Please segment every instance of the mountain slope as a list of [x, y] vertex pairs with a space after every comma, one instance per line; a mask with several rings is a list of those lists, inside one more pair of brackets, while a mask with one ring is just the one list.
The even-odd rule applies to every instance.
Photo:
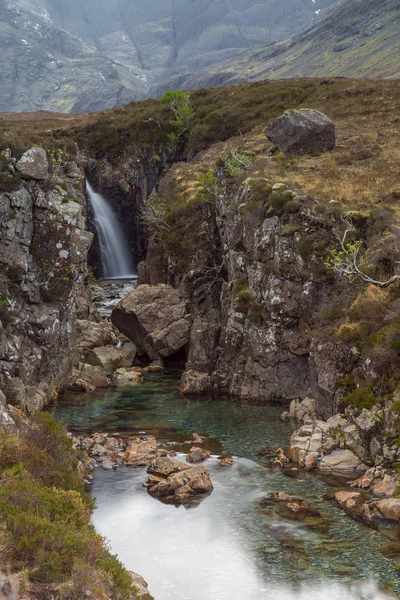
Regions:
[[257, 44], [282, 39], [313, 18], [316, 12], [330, 5], [335, 0], [42, 0], [3, 0], [0, 4], [0, 50], [2, 58], [0, 65], [0, 111], [18, 111], [43, 109], [69, 112], [80, 112], [101, 110], [147, 96], [151, 86], [174, 74], [184, 71], [191, 73], [232, 57]]
[[309, 76], [329, 76], [395, 78], [400, 77], [400, 3], [396, 0], [382, 0], [378, 3], [374, 0], [338, 0], [310, 24], [302, 28], [290, 38], [283, 41], [258, 47], [242, 53], [232, 60], [221, 63], [199, 73], [193, 74], [183, 73], [176, 77], [172, 77], [157, 89], [152, 89], [153, 93], [161, 93], [164, 88], [178, 87], [187, 88], [219, 85], [267, 78], [279, 78]]

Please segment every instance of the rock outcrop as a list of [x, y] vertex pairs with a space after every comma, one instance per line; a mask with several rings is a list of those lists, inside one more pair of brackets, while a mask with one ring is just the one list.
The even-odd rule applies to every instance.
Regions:
[[148, 469], [148, 473], [151, 475], [146, 484], [148, 493], [152, 496], [167, 504], [183, 504], [196, 498], [200, 498], [209, 493], [214, 489], [209, 474], [208, 469], [203, 465], [192, 466], [170, 458], [162, 458], [151, 464]]
[[301, 154], [331, 150], [335, 147], [335, 127], [333, 122], [324, 114], [314, 109], [288, 110], [270, 124], [265, 130], [265, 134], [281, 151], [296, 154]]
[[51, 175], [45, 150], [36, 147], [26, 151], [18, 162], [7, 152], [1, 152], [2, 173], [7, 179], [7, 190], [0, 193], [0, 384], [9, 402], [29, 411], [40, 409], [65, 384], [80, 356], [80, 352], [76, 347], [76, 321], [89, 319], [91, 310], [87, 280], [87, 254], [93, 235], [85, 231], [86, 215], [86, 204], [82, 183], [83, 174], [74, 162], [67, 160], [53, 168]]
[[164, 284], [153, 286], [142, 284], [128, 294], [112, 312], [112, 322], [121, 331], [136, 345], [138, 354], [154, 360], [162, 360], [174, 354], [186, 346], [189, 340], [190, 327], [191, 323], [187, 302], [178, 291], [171, 286]]

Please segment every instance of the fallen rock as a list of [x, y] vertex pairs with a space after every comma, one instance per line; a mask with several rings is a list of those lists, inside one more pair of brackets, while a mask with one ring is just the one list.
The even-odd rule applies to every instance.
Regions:
[[294, 400], [290, 403], [289, 412], [289, 416], [298, 420], [301, 421], [313, 420], [317, 419], [316, 400], [307, 397], [302, 401], [298, 400]]
[[80, 363], [74, 373], [75, 378], [74, 383], [70, 386], [69, 390], [80, 392], [80, 391], [87, 392], [92, 391], [97, 388], [102, 388], [110, 386], [110, 381], [107, 376], [102, 367]]
[[190, 331], [190, 317], [186, 300], [180, 295], [179, 291], [168, 285], [162, 284], [155, 286], [143, 284], [127, 294], [116, 308], [112, 312], [112, 323], [135, 344], [140, 355], [146, 355], [152, 360], [159, 360], [175, 353], [188, 343]]
[[340, 450], [333, 450], [328, 456], [323, 456], [320, 462], [319, 469], [327, 471], [367, 471], [368, 469], [361, 461], [359, 457], [349, 450], [344, 449]]
[[154, 361], [146, 367], [143, 369], [150, 373], [154, 373], [161, 372], [164, 370], [163, 364], [162, 366], [161, 361]]
[[173, 474], [166, 478], [151, 477], [147, 483], [147, 490], [150, 495], [165, 503], [172, 504], [183, 504], [192, 499], [209, 493], [214, 489], [209, 474], [208, 469], [203, 465], [197, 465]]
[[131, 467], [148, 466], [156, 457], [156, 438], [152, 435], [147, 437], [141, 437], [128, 440], [127, 447], [123, 459], [124, 465]]
[[108, 326], [104, 323], [99, 323], [86, 320], [77, 320], [76, 323], [79, 337], [77, 343], [78, 347], [88, 350], [95, 348], [114, 344], [115, 340], [115, 336]]
[[331, 150], [335, 147], [335, 127], [333, 122], [324, 114], [314, 109], [303, 109], [299, 110], [289, 110], [275, 120], [266, 128], [264, 132], [268, 139], [274, 143], [281, 151], [300, 155], [306, 153]]
[[210, 455], [210, 452], [201, 448], [196, 447], [192, 447], [186, 457], [186, 460], [190, 463], [198, 463], [203, 462], [203, 461], [208, 459]]
[[48, 175], [48, 167], [49, 167], [46, 153], [43, 148], [33, 147], [24, 153], [15, 166], [18, 171], [24, 179], [43, 180], [47, 179]]
[[86, 363], [94, 366], [98, 366], [102, 367], [107, 374], [111, 374], [119, 367], [122, 360], [122, 355], [118, 349], [115, 346], [109, 345], [108, 346], [98, 347], [91, 349], [88, 354], [86, 358]]
[[144, 381], [144, 378], [142, 369], [138, 367], [131, 367], [129, 368], [119, 368], [114, 372], [113, 377], [113, 382], [121, 382], [140, 383]]
[[126, 340], [122, 345], [117, 348], [121, 356], [121, 359], [118, 367], [125, 368], [133, 367], [132, 366], [136, 356], [136, 346], [133, 342]]
[[386, 498], [373, 503], [373, 515], [379, 518], [383, 518], [395, 521], [400, 521], [400, 499], [396, 498]]
[[198, 395], [207, 392], [210, 388], [210, 375], [206, 373], [201, 372], [191, 369], [187, 369], [183, 374], [181, 380], [179, 391], [183, 394]]

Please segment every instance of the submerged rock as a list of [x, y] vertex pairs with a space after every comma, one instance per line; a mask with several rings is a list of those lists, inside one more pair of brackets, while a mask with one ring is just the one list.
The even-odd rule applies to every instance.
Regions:
[[333, 122], [325, 115], [319, 111], [314, 109], [302, 109], [300, 110], [288, 110], [269, 125], [265, 130], [265, 135], [284, 152], [299, 154], [309, 153], [315, 151], [323, 151], [332, 150], [335, 146], [335, 127]]
[[339, 505], [347, 509], [351, 509], [355, 507], [357, 503], [361, 496], [360, 492], [349, 491], [345, 490], [341, 490], [335, 494], [335, 498]]
[[291, 502], [295, 499], [291, 495], [285, 492], [279, 491], [281, 492], [273, 492], [268, 494], [261, 500], [261, 504], [264, 505], [268, 505], [272, 504], [276, 502]]

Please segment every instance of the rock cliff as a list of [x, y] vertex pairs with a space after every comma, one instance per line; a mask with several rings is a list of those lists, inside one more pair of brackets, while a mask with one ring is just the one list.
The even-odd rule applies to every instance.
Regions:
[[0, 174], [3, 190], [0, 196], [0, 386], [9, 402], [29, 411], [40, 409], [65, 383], [78, 356], [75, 349], [75, 319], [86, 319], [91, 312], [87, 280], [87, 254], [93, 235], [86, 230], [86, 203], [83, 186], [83, 172], [67, 157], [50, 159], [42, 148], [31, 148], [17, 161], [9, 152], [3, 151], [0, 156]]

